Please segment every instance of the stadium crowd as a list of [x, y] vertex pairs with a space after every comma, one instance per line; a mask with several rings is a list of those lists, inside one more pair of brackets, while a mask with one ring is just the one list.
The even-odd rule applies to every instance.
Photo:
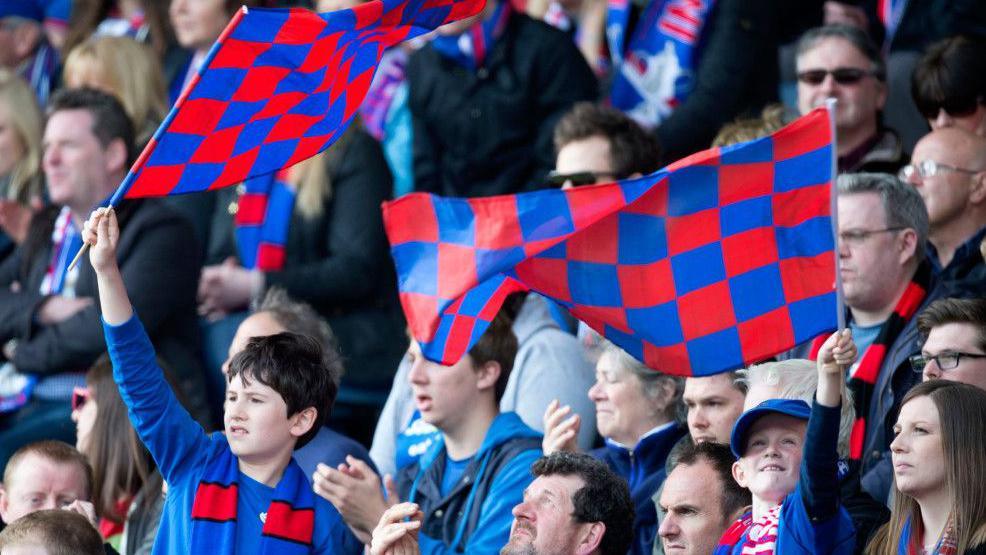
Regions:
[[[361, 0], [0, 0], [0, 553], [96, 554], [263, 553], [686, 555], [809, 554], [942, 555], [986, 553], [986, 139], [986, 4], [978, 0], [488, 0], [480, 13], [386, 50], [355, 121], [328, 150], [282, 171], [262, 191], [251, 181], [224, 189], [105, 205], [240, 7], [290, 7], [323, 13], [355, 7]], [[705, 377], [683, 377], [649, 368], [537, 293], [512, 293], [467, 355], [449, 367], [429, 361], [407, 330], [380, 203], [412, 191], [475, 198], [643, 177], [695, 152], [765, 137], [833, 98], [838, 177], [833, 180], [836, 257], [846, 325], [751, 366]], [[68, 263], [85, 242], [91, 249], [80, 265]]]

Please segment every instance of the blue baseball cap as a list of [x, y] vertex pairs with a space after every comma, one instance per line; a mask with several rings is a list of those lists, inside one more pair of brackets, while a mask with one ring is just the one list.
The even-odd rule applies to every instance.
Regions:
[[751, 409], [744, 412], [736, 422], [731, 433], [730, 446], [733, 453], [737, 458], [741, 457], [744, 450], [749, 430], [759, 418], [770, 413], [782, 414], [806, 421], [809, 420], [811, 410], [808, 404], [802, 400], [779, 399], [768, 399]]
[[35, 0], [0, 0], [0, 18], [7, 17], [20, 17], [40, 22], [44, 20], [44, 11], [41, 5]]

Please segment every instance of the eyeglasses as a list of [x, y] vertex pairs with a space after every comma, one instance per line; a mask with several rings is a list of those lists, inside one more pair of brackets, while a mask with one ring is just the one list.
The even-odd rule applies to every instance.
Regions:
[[831, 75], [836, 83], [842, 85], [853, 85], [857, 83], [867, 76], [880, 77], [879, 73], [874, 71], [857, 68], [844, 67], [832, 70], [818, 69], [805, 70], [797, 73], [797, 79], [802, 83], [816, 86], [821, 84], [829, 74]]
[[73, 411], [79, 410], [90, 398], [91, 393], [88, 387], [80, 387], [78, 386], [73, 389], [71, 400], [71, 407]]
[[934, 360], [939, 369], [943, 371], [954, 369], [958, 366], [963, 357], [977, 359], [986, 358], [986, 354], [980, 354], [960, 352], [950, 352], [946, 351], [932, 356], [928, 356], [920, 354], [909, 357], [909, 361], [913, 370], [918, 373], [922, 373], [928, 362]]
[[897, 176], [904, 181], [910, 181], [916, 174], [922, 178], [933, 177], [941, 174], [947, 171], [965, 173], [971, 175], [979, 173], [978, 171], [955, 167], [937, 162], [933, 160], [928, 159], [915, 164], [909, 164], [900, 169]]
[[558, 188], [562, 186], [567, 182], [571, 182], [572, 186], [576, 187], [611, 181], [617, 177], [615, 174], [602, 172], [594, 172], [588, 171], [564, 174], [553, 171], [546, 176], [545, 184], [551, 187]]
[[870, 230], [854, 229], [846, 230], [839, 232], [839, 239], [843, 242], [849, 244], [860, 244], [866, 241], [869, 237], [878, 233], [891, 232], [908, 229], [904, 227], [889, 227], [887, 228]]
[[936, 119], [940, 111], [943, 110], [951, 117], [967, 117], [971, 115], [978, 109], [980, 105], [986, 104], [986, 99], [980, 96], [975, 97], [957, 98], [947, 98], [941, 101], [925, 101], [916, 97], [915, 101], [920, 112], [927, 119]]

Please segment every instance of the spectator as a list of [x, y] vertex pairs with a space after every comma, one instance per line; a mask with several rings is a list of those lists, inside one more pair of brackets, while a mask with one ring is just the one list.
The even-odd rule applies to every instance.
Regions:
[[[539, 459], [530, 467], [535, 479], [525, 490], [524, 501], [513, 508], [514, 519], [509, 542], [500, 550], [501, 555], [519, 555], [533, 553], [555, 553], [561, 555], [625, 555], [632, 541], [633, 508], [627, 484], [603, 464], [586, 455], [559, 452]], [[419, 554], [417, 531], [421, 524], [419, 507], [412, 503], [403, 503], [387, 509], [374, 531], [370, 555]]]
[[[438, 28], [437, 37], [410, 57], [407, 70], [414, 139], [414, 183], [417, 190], [446, 195], [475, 197], [518, 192], [539, 187], [554, 164], [551, 139], [557, 120], [577, 102], [596, 98], [596, 78], [575, 46], [566, 34], [514, 11], [510, 1], [498, 0], [488, 2], [482, 14]], [[483, 44], [462, 51], [462, 44], [471, 43], [470, 37], [482, 37]]]
[[[592, 366], [585, 360], [581, 347], [572, 335], [562, 330], [551, 313], [554, 306], [550, 301], [535, 293], [508, 296], [502, 309], [513, 320], [512, 329], [520, 344], [500, 404], [500, 412], [515, 412], [527, 426], [541, 433], [545, 406], [554, 398], [571, 407], [582, 423], [577, 437], [580, 449], [590, 449], [596, 440], [595, 408], [586, 394], [594, 381]], [[406, 356], [399, 365], [390, 394], [379, 419], [370, 453], [381, 472], [392, 474], [415, 459], [421, 452], [416, 446], [437, 434], [437, 430], [425, 425], [416, 411], [410, 383], [407, 376], [411, 366]]]
[[[343, 374], [343, 363], [330, 328], [309, 305], [292, 300], [281, 288], [272, 288], [266, 294], [256, 311], [242, 322], [238, 328], [229, 349], [229, 356], [223, 367], [223, 383], [218, 385], [224, 389], [220, 392], [225, 397], [225, 379], [230, 363], [235, 356], [244, 349], [252, 338], [271, 336], [285, 331], [313, 338], [319, 343], [330, 378], [338, 388]], [[319, 462], [334, 467], [346, 462], [346, 456], [350, 455], [373, 466], [366, 448], [354, 440], [329, 428], [331, 408], [326, 407], [321, 411], [323, 419], [314, 438], [294, 452], [293, 457], [308, 478], [312, 477]]]
[[541, 454], [541, 436], [526, 426], [515, 413], [499, 413], [499, 399], [505, 390], [517, 348], [508, 317], [502, 310], [467, 355], [453, 366], [442, 366], [425, 359], [417, 343], [413, 341], [408, 353], [411, 365], [409, 377], [422, 421], [437, 428], [441, 435], [422, 447], [423, 454], [411, 464], [398, 470], [396, 482], [385, 478], [388, 495], [386, 500], [381, 492], [380, 479], [364, 465], [354, 460], [337, 470], [320, 464], [315, 477], [315, 490], [338, 508], [350, 526], [368, 544], [372, 531], [389, 505], [404, 499], [417, 504], [423, 513], [419, 541], [422, 551], [429, 553], [467, 552], [471, 554], [494, 553], [509, 539], [511, 507], [521, 502], [524, 489], [531, 481], [530, 466]]
[[164, 118], [168, 109], [165, 89], [160, 65], [149, 48], [128, 37], [100, 37], [87, 40], [71, 50], [66, 58], [63, 71], [63, 84], [69, 88], [91, 87], [116, 96], [122, 103], [133, 123], [136, 134], [136, 151], [142, 151]]
[[559, 120], [554, 130], [553, 140], [556, 153], [555, 168], [548, 176], [548, 184], [562, 188], [608, 182], [651, 174], [660, 168], [660, 148], [655, 139], [629, 117], [613, 108], [586, 102], [577, 104]]
[[47, 509], [61, 509], [78, 500], [88, 500], [93, 490], [93, 480], [92, 469], [84, 456], [71, 446], [59, 441], [46, 440], [26, 445], [17, 450], [9, 459], [3, 473], [3, 483], [0, 489], [0, 519], [8, 525], [32, 512]]
[[868, 552], [877, 555], [893, 555], [904, 552], [961, 553], [972, 555], [986, 553], [986, 508], [982, 501], [986, 496], [986, 483], [976, 475], [986, 462], [986, 392], [970, 385], [943, 380], [932, 380], [918, 385], [905, 396], [895, 428], [896, 436], [892, 444], [894, 476], [892, 515], [891, 520], [869, 546]]
[[[22, 409], [0, 417], [0, 467], [15, 448], [43, 437], [75, 441], [69, 403], [73, 387], [84, 385], [83, 373], [106, 348], [100, 333], [94, 274], [89, 265], [81, 264], [69, 271], [68, 264], [82, 243], [80, 237], [85, 215], [117, 189], [133, 157], [133, 128], [121, 104], [112, 96], [90, 89], [63, 90], [51, 100], [45, 133], [43, 164], [52, 205], [33, 218], [27, 239], [0, 267], [0, 342], [6, 343], [3, 353], [16, 371], [40, 377], [32, 397]], [[188, 223], [158, 200], [121, 201], [118, 212], [124, 225], [118, 255], [126, 282], [162, 356], [176, 371], [178, 380], [197, 416], [204, 416], [194, 297], [199, 264], [195, 252], [193, 235]]]
[[43, 127], [42, 116], [35, 97], [26, 82], [15, 74], [5, 69], [0, 69], [0, 230], [0, 260], [5, 259], [26, 236], [32, 214], [42, 204], [43, 182], [41, 167], [41, 135]]
[[571, 35], [589, 66], [599, 75], [604, 74], [609, 64], [605, 57], [605, 24], [607, 3], [596, 0], [532, 0], [526, 2], [524, 9], [526, 14], [533, 18], [544, 22]]
[[17, 553], [41, 555], [104, 555], [104, 547], [99, 535], [88, 520], [80, 514], [60, 509], [50, 509], [35, 512], [22, 518], [0, 533], [0, 552], [13, 554]]
[[45, 12], [37, 0], [0, 0], [0, 67], [15, 71], [28, 82], [37, 97], [38, 102], [42, 107], [46, 106], [50, 95], [54, 88], [58, 60], [57, 52], [48, 43], [42, 27]]
[[[675, 421], [681, 405], [682, 379], [651, 370], [615, 345], [607, 345], [597, 365], [597, 381], [588, 394], [596, 406], [596, 420], [599, 431], [606, 441], [606, 446], [591, 452], [629, 483], [635, 507], [634, 540], [630, 553], [650, 555], [657, 530], [657, 515], [653, 497], [666, 477], [665, 463], [671, 450], [687, 431]], [[579, 427], [579, 419], [568, 414], [557, 402], [551, 402], [545, 413], [544, 451], [549, 454], [558, 451], [576, 451], [575, 436]]]
[[838, 168], [840, 172], [882, 172], [895, 173], [906, 161], [900, 140], [893, 131], [882, 126], [880, 119], [880, 111], [886, 102], [885, 67], [879, 50], [861, 29], [845, 25], [830, 25], [807, 31], [798, 42], [796, 57], [798, 85], [798, 107], [802, 116], [831, 98], [836, 98], [835, 118], [838, 152]]
[[[405, 325], [396, 294], [396, 278], [383, 225], [380, 204], [391, 196], [392, 181], [379, 144], [355, 124], [330, 149], [297, 165], [276, 178], [271, 188], [246, 191], [251, 186], [218, 190], [210, 229], [207, 262], [199, 282], [200, 311], [208, 317], [206, 348], [210, 370], [217, 371], [225, 358], [237, 325], [246, 317], [252, 300], [261, 298], [268, 287], [282, 287], [291, 297], [311, 305], [326, 320], [335, 335], [348, 370], [342, 381], [341, 395], [354, 390], [382, 397], [391, 385], [394, 371], [406, 347]], [[261, 223], [251, 219], [249, 203], [265, 196], [279, 200], [270, 203]], [[271, 245], [281, 245], [280, 256], [266, 256]]]
[[[93, 470], [93, 501], [99, 515], [98, 528], [103, 538], [122, 553], [135, 553], [142, 545], [144, 553], [149, 553], [154, 541], [164, 500], [161, 494], [163, 482], [150, 455], [138, 438], [128, 418], [127, 409], [113, 380], [113, 370], [108, 357], [104, 356], [99, 358], [86, 374], [86, 386], [75, 390], [72, 401], [72, 418], [77, 428], [76, 448], [87, 458]], [[121, 544], [129, 532], [132, 537], [127, 538], [127, 550]], [[143, 532], [137, 535], [137, 528]]]
[[[316, 340], [290, 333], [254, 339], [231, 361], [224, 413], [224, 432], [207, 435], [180, 405], [163, 378], [149, 340], [130, 303], [115, 257], [120, 232], [113, 209], [96, 209], [84, 229], [84, 239], [91, 245], [90, 260], [97, 274], [105, 335], [117, 382], [137, 433], [153, 456], [169, 488], [154, 551], [169, 553], [270, 553], [274, 552], [355, 553], [361, 550], [334, 508], [315, 497], [299, 466], [292, 460], [292, 452], [315, 437], [323, 408], [330, 407], [337, 391]], [[308, 526], [300, 526], [296, 515], [307, 512]]]
[[769, 104], [762, 111], [760, 117], [752, 118], [739, 118], [721, 128], [712, 142], [712, 147], [721, 147], [750, 141], [770, 135], [782, 128], [788, 123], [784, 106], [780, 104]]
[[[886, 501], [893, 472], [889, 462], [889, 444], [892, 438], [891, 424], [899, 408], [900, 399], [919, 377], [909, 369], [908, 357], [920, 351], [915, 315], [944, 292], [937, 286], [923, 248], [928, 233], [927, 212], [918, 192], [891, 175], [865, 173], [838, 176], [838, 249], [844, 300], [848, 310], [848, 324], [862, 354], [858, 363], [851, 369], [849, 383], [854, 399], [859, 437], [853, 436], [858, 449], [850, 458], [861, 460], [862, 488], [879, 501]], [[810, 350], [807, 344], [795, 350], [795, 358], [813, 358], [811, 351], [816, 349], [821, 340], [817, 338]]]
[[957, 126], [932, 131], [918, 142], [911, 164], [901, 170], [901, 178], [914, 185], [927, 206], [930, 228], [928, 238], [928, 257], [940, 280], [962, 292], [986, 293], [986, 269], [980, 247], [986, 237], [986, 139]]
[[671, 464], [671, 470], [665, 482], [659, 504], [660, 510], [665, 514], [659, 529], [660, 541], [663, 545], [663, 553], [670, 555], [707, 555], [714, 552], [720, 538], [732, 522], [739, 518], [751, 504], [751, 493], [733, 479], [732, 470], [735, 460], [728, 445], [713, 441], [707, 441], [690, 445], [682, 450]]
[[923, 380], [942, 379], [966, 383], [986, 390], [986, 299], [960, 299], [948, 298], [935, 301], [919, 314], [917, 320], [918, 330], [925, 339], [921, 353], [910, 358], [915, 371], [923, 373]]
[[[860, 463], [850, 459], [850, 440], [856, 417], [852, 396], [843, 384], [839, 432], [837, 449], [839, 460], [839, 484], [840, 501], [853, 522], [856, 532], [856, 546], [853, 553], [862, 553], [870, 538], [889, 518], [889, 512], [883, 502], [879, 502], [860, 488]], [[744, 409], [749, 410], [769, 399], [780, 399], [799, 400], [809, 403], [813, 400], [818, 386], [818, 378], [815, 364], [808, 360], [791, 359], [778, 362], [771, 362], [755, 365], [741, 371], [742, 381], [748, 384], [749, 389]]]
[[822, 346], [817, 360], [818, 387], [812, 407], [799, 400], [769, 400], [744, 413], [736, 423], [731, 436], [731, 448], [739, 460], [733, 465], [733, 476], [740, 485], [749, 489], [752, 495], [752, 511], [745, 514], [720, 540], [716, 554], [760, 553], [766, 555], [777, 553], [833, 554], [852, 553], [855, 536], [853, 524], [840, 502], [837, 485], [837, 448], [842, 386], [845, 367], [854, 360], [857, 351], [847, 330], [830, 335]]
[[914, 101], [931, 128], [935, 130], [945, 127], [956, 126], [982, 137], [986, 135], [986, 61], [981, 54], [986, 47], [981, 39], [962, 36], [954, 36], [932, 44], [918, 63], [912, 75], [911, 90]]
[[747, 391], [746, 385], [734, 371], [706, 377], [690, 377], [685, 380], [683, 400], [687, 409], [687, 420], [690, 437], [694, 443], [710, 442], [728, 444], [731, 430], [736, 420], [744, 410], [744, 401]]

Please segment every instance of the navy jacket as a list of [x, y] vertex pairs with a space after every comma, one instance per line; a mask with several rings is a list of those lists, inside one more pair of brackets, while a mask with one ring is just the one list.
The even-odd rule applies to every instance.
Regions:
[[651, 555], [658, 525], [656, 508], [653, 499], [654, 494], [661, 486], [667, 475], [665, 464], [667, 457], [680, 438], [688, 432], [685, 427], [672, 424], [641, 438], [633, 450], [607, 439], [605, 446], [592, 452], [593, 456], [605, 463], [616, 473], [628, 482], [635, 508], [634, 540], [629, 553], [636, 555]]

